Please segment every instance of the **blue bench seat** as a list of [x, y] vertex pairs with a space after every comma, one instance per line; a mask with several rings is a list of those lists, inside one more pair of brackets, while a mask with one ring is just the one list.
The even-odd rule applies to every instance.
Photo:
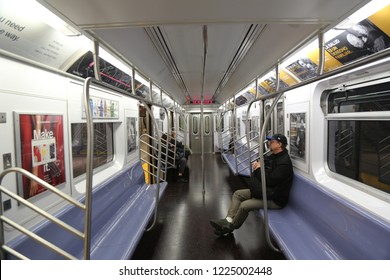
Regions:
[[[287, 258], [303, 260], [310, 259], [320, 260], [333, 259], [390, 259], [390, 224], [384, 221], [351, 203], [339, 197], [299, 174], [295, 174], [288, 205], [279, 210], [268, 210], [269, 225], [272, 236]], [[264, 215], [264, 211], [260, 210], [261, 215]]]
[[[92, 202], [91, 245], [91, 259], [95, 260], [108, 259], [114, 260], [129, 259], [134, 251], [154, 212], [156, 204], [155, 199], [157, 184], [145, 184], [144, 173], [141, 162], [127, 168], [93, 189]], [[45, 221], [32, 229], [33, 232], [81, 260], [84, 253], [82, 239], [68, 232], [49, 221]], [[23, 235], [9, 242], [10, 247], [32, 259], [64, 259], [64, 257], [50, 250], [28, 237]], [[83, 233], [85, 215], [83, 211], [73, 206], [67, 206], [54, 215]], [[167, 182], [160, 182], [160, 199], [167, 186]], [[80, 200], [84, 203], [84, 198]]]
[[[228, 165], [233, 174], [248, 177], [252, 176], [250, 172], [251, 164], [249, 164], [248, 151], [248, 146], [245, 142], [245, 144], [240, 144], [236, 146], [239, 147], [235, 149], [235, 153], [234, 154], [228, 153], [223, 153], [222, 156], [224, 160]], [[253, 162], [259, 158], [259, 154], [257, 150], [253, 150], [250, 152], [251, 162]]]

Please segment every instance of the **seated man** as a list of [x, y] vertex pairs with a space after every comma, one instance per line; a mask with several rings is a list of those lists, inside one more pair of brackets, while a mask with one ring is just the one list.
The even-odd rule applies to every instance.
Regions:
[[[176, 165], [178, 169], [177, 180], [179, 182], [188, 182], [188, 179], [183, 176], [186, 168], [187, 166], [187, 161], [185, 157], [184, 156], [184, 148], [183, 144], [179, 141], [176, 141], [176, 139], [172, 137], [169, 141], [169, 143], [167, 143], [168, 135], [164, 133], [162, 136], [162, 160], [166, 161], [165, 156], [166, 152], [165, 147], [168, 146], [168, 162]], [[176, 146], [176, 151], [175, 148], [175, 144]]]
[[[293, 166], [286, 147], [287, 143], [287, 139], [284, 135], [276, 134], [271, 137], [267, 137], [269, 148], [272, 153], [264, 159], [265, 165], [265, 170], [267, 197], [267, 204], [270, 209], [279, 209], [283, 207], [287, 204], [290, 190], [293, 178]], [[228, 234], [241, 227], [248, 215], [250, 211], [263, 208], [263, 200], [261, 182], [260, 162], [255, 162], [252, 164], [253, 172], [252, 177], [248, 181], [249, 188], [235, 191], [232, 198], [232, 202], [229, 208], [226, 218], [218, 220], [211, 220], [210, 223], [214, 229], [214, 233], [219, 236]]]
[[187, 167], [187, 159], [185, 155], [185, 148], [182, 142], [176, 140], [176, 133], [173, 129], [171, 133], [171, 138], [170, 142], [172, 146], [176, 145], [176, 151], [175, 160], [176, 164], [178, 167], [178, 177], [177, 181], [180, 182], [188, 182], [188, 179], [183, 176], [186, 168]]

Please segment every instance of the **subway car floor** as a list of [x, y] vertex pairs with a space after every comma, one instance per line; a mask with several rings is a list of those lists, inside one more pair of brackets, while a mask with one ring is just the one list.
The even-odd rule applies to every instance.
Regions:
[[202, 189], [201, 160], [201, 155], [194, 154], [189, 157], [188, 163], [190, 170], [190, 179], [188, 183], [169, 183], [167, 188], [160, 202], [158, 219], [155, 228], [150, 231], [145, 232], [132, 258], [140, 260], [211, 260], [284, 259], [283, 254], [272, 250], [266, 243], [262, 219], [257, 216], [255, 212], [251, 212], [243, 226], [226, 237], [219, 237], [215, 235], [209, 223], [210, 219], [224, 218], [230, 204], [232, 193], [236, 190], [245, 186], [240, 178], [231, 174], [227, 165], [222, 162], [220, 154], [207, 154], [204, 161], [205, 169], [205, 193]]

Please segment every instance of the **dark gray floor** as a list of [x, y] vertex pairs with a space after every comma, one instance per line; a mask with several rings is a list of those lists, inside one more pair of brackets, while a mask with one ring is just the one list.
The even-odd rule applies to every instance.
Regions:
[[208, 259], [213, 260], [236, 259], [284, 259], [283, 255], [270, 249], [266, 243], [262, 221], [254, 212], [250, 214], [243, 226], [227, 237], [217, 237], [209, 224], [209, 219], [216, 219], [224, 217], [229, 206], [232, 193], [237, 189], [245, 186], [239, 177], [231, 175], [226, 164], [222, 162], [220, 155], [207, 154], [205, 158], [205, 194], [202, 190], [201, 155], [191, 155], [189, 160], [190, 172], [190, 183], [169, 183], [160, 204], [160, 212], [158, 218], [158, 223], [154, 229], [144, 234], [134, 254], [132, 259], [175, 260], [197, 260]]

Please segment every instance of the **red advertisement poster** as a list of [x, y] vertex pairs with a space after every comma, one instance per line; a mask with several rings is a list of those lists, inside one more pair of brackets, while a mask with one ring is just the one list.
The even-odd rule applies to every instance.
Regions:
[[[30, 172], [51, 185], [56, 186], [65, 182], [64, 148], [63, 125], [63, 115], [22, 114], [18, 114], [19, 123], [20, 143], [20, 153], [19, 157], [21, 161], [21, 167]], [[34, 181], [23, 176], [22, 185], [19, 189], [25, 199], [32, 197], [46, 190], [46, 189]]]

